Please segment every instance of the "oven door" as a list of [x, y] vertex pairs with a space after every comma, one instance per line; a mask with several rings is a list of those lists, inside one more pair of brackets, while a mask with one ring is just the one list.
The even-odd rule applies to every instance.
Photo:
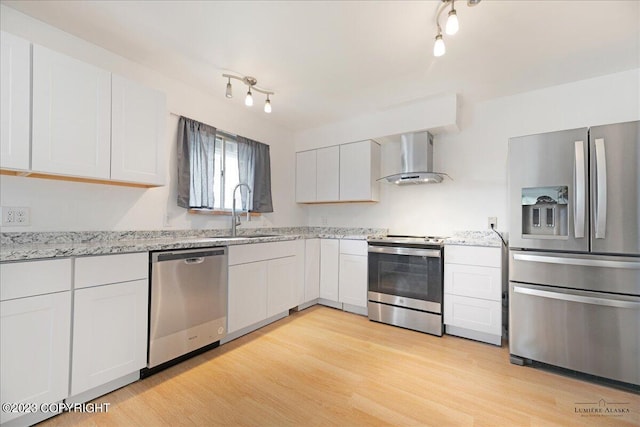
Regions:
[[370, 245], [368, 249], [368, 299], [372, 301], [436, 313], [442, 313], [443, 281], [443, 262], [441, 249], [431, 249]]

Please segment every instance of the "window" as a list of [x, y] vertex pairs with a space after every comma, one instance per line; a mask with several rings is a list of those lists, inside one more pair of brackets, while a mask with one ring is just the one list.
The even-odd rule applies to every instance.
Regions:
[[[214, 168], [215, 172], [214, 179], [214, 209], [221, 210], [231, 210], [233, 201], [233, 190], [239, 182], [238, 155], [238, 144], [236, 140], [228, 137], [216, 135], [215, 148]], [[236, 204], [239, 209], [240, 203], [237, 199]]]
[[237, 203], [237, 210], [247, 209], [255, 213], [273, 212], [270, 169], [270, 146], [241, 136], [234, 136], [218, 131], [215, 127], [180, 116], [178, 127], [178, 146], [177, 161], [178, 165], [177, 188], [177, 206], [189, 209], [213, 211], [230, 210], [233, 205], [233, 191], [240, 181], [250, 187], [240, 194], [241, 203]]

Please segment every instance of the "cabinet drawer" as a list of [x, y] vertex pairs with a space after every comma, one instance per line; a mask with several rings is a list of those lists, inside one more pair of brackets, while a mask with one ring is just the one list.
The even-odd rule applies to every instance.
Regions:
[[340, 253], [343, 254], [356, 255], [367, 256], [368, 252], [367, 251], [368, 248], [366, 240], [346, 240], [342, 239], [344, 240], [340, 240]]
[[0, 300], [7, 300], [70, 290], [71, 286], [71, 259], [59, 259], [57, 260], [35, 261], [30, 261], [0, 264]]
[[242, 264], [297, 255], [296, 254], [296, 246], [295, 241], [285, 241], [281, 242], [272, 242], [252, 244], [230, 246], [228, 253], [228, 264], [233, 265]]
[[501, 303], [497, 301], [489, 301], [485, 300], [445, 294], [444, 299], [444, 324], [449, 325], [489, 334], [500, 335], [502, 318]]
[[75, 262], [75, 289], [107, 284], [144, 279], [148, 279], [149, 261], [147, 252], [136, 253], [77, 258]]
[[496, 301], [501, 301], [502, 292], [501, 273], [501, 269], [493, 267], [482, 267], [470, 265], [452, 264], [446, 263], [444, 267], [445, 280], [444, 283], [444, 290], [446, 294], [479, 298]]
[[445, 263], [471, 265], [493, 267], [501, 268], [501, 259], [502, 257], [501, 248], [467, 246], [445, 245]]

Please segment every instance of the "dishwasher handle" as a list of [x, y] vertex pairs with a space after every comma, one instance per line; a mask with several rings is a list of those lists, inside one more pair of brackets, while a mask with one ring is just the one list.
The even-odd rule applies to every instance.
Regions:
[[218, 247], [214, 248], [198, 249], [172, 251], [164, 251], [153, 253], [151, 259], [152, 263], [169, 261], [180, 260], [185, 260], [185, 264], [198, 264], [203, 262], [205, 257], [220, 256], [226, 256], [227, 251], [227, 247]]

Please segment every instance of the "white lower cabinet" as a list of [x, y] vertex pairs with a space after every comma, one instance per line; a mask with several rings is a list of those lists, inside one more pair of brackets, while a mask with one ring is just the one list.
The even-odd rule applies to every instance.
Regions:
[[85, 402], [139, 379], [139, 371], [146, 366], [148, 319], [148, 253], [125, 254], [77, 258], [75, 262], [75, 283], [73, 313], [73, 329], [71, 383], [70, 398], [66, 400], [73, 403]]
[[41, 405], [59, 402], [66, 398], [69, 392], [69, 371], [71, 316], [71, 280], [72, 262], [69, 258], [61, 260], [35, 261], [0, 264], [0, 286], [1, 290], [0, 313], [0, 396], [3, 403], [33, 405], [26, 407], [39, 409], [35, 414], [22, 411], [11, 412], [3, 409], [0, 413], [0, 424], [28, 425], [34, 424], [58, 413], [40, 412]]
[[228, 276], [229, 289], [228, 290], [228, 333], [232, 333], [261, 321], [267, 318], [267, 262], [255, 262], [246, 264], [231, 266], [229, 267]]
[[286, 311], [295, 306], [296, 277], [296, 257], [292, 256], [273, 260], [267, 262], [267, 318], [282, 312]]
[[363, 240], [340, 240], [340, 247], [339, 270], [339, 301], [345, 305], [343, 308], [363, 314], [367, 314], [367, 277], [368, 272], [367, 253], [367, 242]]
[[[66, 291], [57, 293], [30, 297], [0, 302], [1, 324], [0, 368], [1, 374], [1, 395], [3, 403], [36, 404], [38, 408], [45, 403], [60, 402], [68, 396], [70, 332], [71, 293]], [[0, 417], [0, 422], [4, 423], [22, 416], [30, 419], [23, 424], [28, 425], [35, 421], [23, 411], [11, 413], [3, 408]], [[52, 413], [41, 417], [44, 419], [56, 414]]]
[[450, 334], [481, 341], [501, 346], [502, 334], [502, 248], [446, 245], [445, 250], [444, 281], [444, 320], [446, 332]]
[[312, 302], [320, 297], [320, 239], [305, 239], [304, 262], [304, 277], [303, 292], [299, 299], [300, 304]]
[[336, 302], [339, 300], [339, 255], [340, 251], [339, 244], [339, 240], [333, 239], [320, 239], [320, 284], [319, 295], [321, 299]]
[[221, 342], [227, 342], [262, 326], [279, 315], [288, 314], [288, 310], [297, 305], [296, 295], [299, 265], [296, 241], [285, 241], [233, 246], [229, 247], [228, 296], [228, 336]]
[[73, 347], [71, 392], [74, 396], [136, 372], [146, 366], [147, 344], [148, 290], [148, 280], [138, 280], [131, 282], [119, 283], [76, 290], [74, 298]]

